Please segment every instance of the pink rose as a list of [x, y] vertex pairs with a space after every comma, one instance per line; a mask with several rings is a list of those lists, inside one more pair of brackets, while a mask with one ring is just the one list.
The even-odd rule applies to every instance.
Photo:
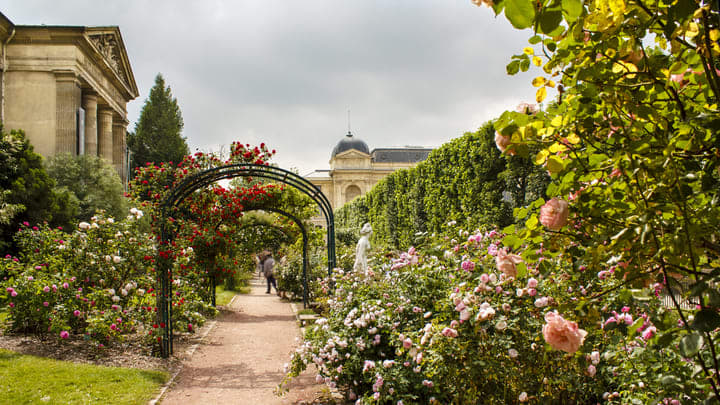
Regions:
[[530, 288], [536, 288], [538, 284], [538, 281], [534, 278], [530, 278], [527, 283], [527, 287]]
[[647, 340], [651, 339], [656, 332], [657, 331], [655, 327], [654, 326], [650, 326], [643, 332], [642, 333], [642, 338], [647, 341]]
[[60, 333], [60, 337], [63, 339], [67, 339], [69, 337], [69, 333], [66, 331], [61, 331]]
[[590, 377], [594, 377], [596, 375], [596, 371], [597, 371], [595, 366], [591, 364], [592, 365], [589, 365], [587, 369], [587, 373]]
[[498, 249], [496, 257], [496, 265], [497, 269], [509, 277], [515, 277], [517, 274], [516, 264], [522, 263], [522, 258], [515, 254], [508, 254], [505, 249]]
[[539, 108], [537, 104], [532, 104], [522, 102], [524, 103], [521, 103], [517, 106], [516, 107], [515, 111], [526, 114], [531, 115], [535, 115], [539, 110]]
[[447, 337], [449, 337], [454, 338], [458, 336], [458, 332], [454, 329], [445, 327], [441, 332], [441, 334]]
[[546, 323], [543, 327], [542, 331], [544, 339], [549, 345], [555, 349], [564, 351], [568, 353], [573, 353], [577, 351], [582, 344], [587, 333], [584, 329], [579, 329], [577, 323], [566, 320], [556, 311], [546, 313], [545, 318]]
[[568, 214], [568, 205], [567, 201], [562, 200], [555, 198], [548, 201], [541, 207], [539, 221], [546, 227], [551, 230], [558, 230], [567, 224]]
[[513, 148], [508, 149], [508, 147], [511, 143], [511, 137], [502, 135], [500, 133], [496, 132], [495, 136], [495, 140], [497, 148], [502, 152], [506, 152], [511, 155], [515, 155], [515, 152]]
[[412, 340], [410, 338], [406, 338], [403, 342], [403, 347], [406, 349], [408, 349], [412, 347]]

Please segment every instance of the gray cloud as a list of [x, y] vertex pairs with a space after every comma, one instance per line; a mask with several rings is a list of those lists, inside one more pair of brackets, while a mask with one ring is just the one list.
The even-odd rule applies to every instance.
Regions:
[[15, 24], [77, 25], [118, 25], [121, 30], [141, 95], [127, 107], [132, 121], [136, 119], [157, 73], [162, 72], [180, 104], [185, 122], [185, 134], [192, 149], [211, 150], [236, 140], [251, 144], [263, 142], [278, 150], [276, 161], [283, 167], [297, 167], [301, 173], [327, 166], [330, 152], [347, 130], [346, 111], [351, 108], [353, 132], [372, 147], [411, 145], [437, 146], [478, 126], [521, 101], [533, 99], [530, 76], [506, 77], [505, 66], [514, 53], [520, 53], [530, 33], [514, 31], [504, 17], [495, 18], [490, 10], [473, 6], [469, 0], [312, 0], [301, 2], [259, 1], [172, 1], [14, 0], [1, 9]]

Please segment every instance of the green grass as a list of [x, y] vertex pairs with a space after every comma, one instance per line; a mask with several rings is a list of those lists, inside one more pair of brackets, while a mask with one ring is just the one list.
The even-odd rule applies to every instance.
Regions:
[[10, 351], [0, 349], [0, 396], [2, 403], [17, 404], [146, 404], [169, 378], [166, 372], [78, 364], [20, 354]]
[[235, 291], [231, 290], [225, 290], [223, 286], [216, 286], [216, 305], [218, 306], [222, 305], [225, 306], [229, 304], [233, 297], [237, 294], [242, 292]]

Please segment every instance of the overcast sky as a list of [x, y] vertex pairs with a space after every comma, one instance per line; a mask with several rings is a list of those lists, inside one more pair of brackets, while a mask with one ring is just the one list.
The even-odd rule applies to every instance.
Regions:
[[235, 0], [102, 0], [8, 0], [0, 10], [17, 25], [71, 25], [86, 26], [119, 25], [140, 93], [139, 97], [127, 105], [132, 130], [158, 71], [163, 74], [181, 108], [185, 124], [184, 133], [191, 150], [214, 151], [234, 140], [255, 144], [263, 142], [278, 150], [275, 161], [283, 168], [297, 168], [301, 174], [328, 167], [331, 150], [347, 131], [347, 112], [350, 108], [352, 132], [372, 148], [410, 145], [436, 147], [483, 124], [507, 109], [534, 98], [530, 74], [507, 77], [505, 67], [513, 54], [521, 53], [531, 33], [514, 30], [503, 16], [495, 18], [491, 10], [474, 6], [470, 0]]

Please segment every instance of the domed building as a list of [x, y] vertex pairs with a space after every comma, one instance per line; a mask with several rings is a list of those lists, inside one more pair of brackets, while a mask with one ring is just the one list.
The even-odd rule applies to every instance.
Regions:
[[371, 151], [367, 143], [348, 132], [337, 144], [332, 151], [329, 170], [317, 170], [304, 177], [321, 189], [330, 201], [333, 209], [339, 208], [370, 190], [379, 180], [396, 170], [409, 168], [426, 159], [432, 150], [431, 148], [414, 147], [390, 148], [376, 148]]

